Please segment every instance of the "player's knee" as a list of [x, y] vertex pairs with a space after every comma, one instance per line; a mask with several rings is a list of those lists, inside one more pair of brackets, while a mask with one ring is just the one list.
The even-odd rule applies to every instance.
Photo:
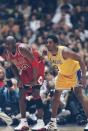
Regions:
[[35, 99], [39, 97], [40, 97], [40, 87], [42, 86], [39, 85], [35, 85], [37, 86], [33, 86], [33, 90], [32, 94]]

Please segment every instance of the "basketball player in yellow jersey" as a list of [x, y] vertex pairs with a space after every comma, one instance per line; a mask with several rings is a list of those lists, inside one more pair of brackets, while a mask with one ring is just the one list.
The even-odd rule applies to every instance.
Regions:
[[79, 74], [80, 68], [81, 70], [82, 75], [81, 77], [81, 81], [83, 85], [84, 88], [86, 85], [86, 74], [85, 65], [83, 59], [76, 53], [67, 48], [68, 47], [60, 46], [58, 44], [58, 40], [56, 36], [52, 35], [48, 36], [47, 40], [47, 44], [46, 44], [48, 51], [48, 59], [55, 68], [58, 68], [59, 71], [58, 74], [55, 79], [55, 91], [56, 89], [52, 105], [52, 115], [51, 120], [48, 124], [47, 126], [46, 124], [46, 129], [50, 131], [50, 130], [55, 131], [53, 130], [57, 130], [56, 121], [57, 112], [60, 102], [60, 92], [65, 89], [71, 89], [71, 88], [76, 86], [78, 82], [77, 73]]

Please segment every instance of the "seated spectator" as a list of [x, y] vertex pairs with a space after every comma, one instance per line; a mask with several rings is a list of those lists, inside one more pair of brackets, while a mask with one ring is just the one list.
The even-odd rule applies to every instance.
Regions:
[[1, 65], [0, 67], [0, 108], [2, 109], [3, 108], [5, 99], [3, 95], [3, 92], [5, 84], [5, 70]]
[[15, 113], [18, 109], [19, 111], [18, 107], [19, 109], [18, 105], [19, 93], [19, 91], [17, 87], [17, 80], [14, 78], [13, 78], [10, 80], [6, 80], [6, 74], [5, 70], [1, 65], [0, 68], [0, 106], [1, 110], [6, 111], [7, 106], [9, 105], [11, 109], [11, 113]]
[[13, 17], [10, 17], [7, 22], [7, 23], [2, 26], [1, 31], [1, 32], [4, 36], [10, 34], [14, 34], [17, 39], [20, 38], [20, 30], [19, 25], [15, 23], [15, 21]]
[[0, 89], [2, 89], [5, 85], [5, 70], [1, 65], [0, 67]]
[[30, 14], [31, 14], [31, 5], [30, 7], [28, 2], [30, 1], [26, 0], [23, 0], [23, 3], [20, 5], [19, 6], [18, 11], [22, 13], [24, 18], [29, 18]]

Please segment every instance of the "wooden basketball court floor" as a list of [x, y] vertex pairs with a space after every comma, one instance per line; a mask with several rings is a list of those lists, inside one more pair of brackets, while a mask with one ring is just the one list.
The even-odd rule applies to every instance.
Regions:
[[[84, 127], [79, 126], [75, 125], [68, 125], [64, 126], [60, 126], [58, 129], [58, 131], [84, 131]], [[14, 128], [12, 127], [0, 127], [0, 131], [14, 131]], [[31, 129], [28, 130], [31, 131]]]

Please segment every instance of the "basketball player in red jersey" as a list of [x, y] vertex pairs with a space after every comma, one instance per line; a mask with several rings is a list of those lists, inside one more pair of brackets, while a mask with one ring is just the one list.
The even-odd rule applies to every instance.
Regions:
[[[26, 107], [25, 96], [25, 92], [29, 89], [27, 88], [33, 87], [34, 91], [33, 92], [34, 97], [37, 97], [37, 103], [40, 103], [37, 105], [41, 108], [42, 107], [42, 103], [40, 98], [39, 96], [39, 92], [37, 90], [38, 86], [42, 84], [44, 76], [44, 66], [41, 59], [40, 59], [39, 55], [37, 51], [30, 48], [25, 44], [21, 43], [16, 43], [16, 41], [14, 37], [13, 36], [9, 36], [6, 38], [5, 49], [5, 53], [3, 53], [3, 57], [12, 64], [11, 65], [11, 66], [14, 73], [18, 81], [19, 88], [20, 92], [20, 96], [19, 103], [21, 115], [22, 118], [20, 124], [14, 129], [17, 130], [28, 130], [29, 128], [26, 118]], [[43, 114], [41, 109], [39, 109], [39, 117], [41, 120], [42, 114]], [[40, 129], [43, 128], [43, 127], [40, 127]], [[39, 68], [41, 69], [43, 70], [39, 70]], [[37, 84], [37, 88], [36, 86]], [[43, 126], [43, 124], [41, 125]]]

